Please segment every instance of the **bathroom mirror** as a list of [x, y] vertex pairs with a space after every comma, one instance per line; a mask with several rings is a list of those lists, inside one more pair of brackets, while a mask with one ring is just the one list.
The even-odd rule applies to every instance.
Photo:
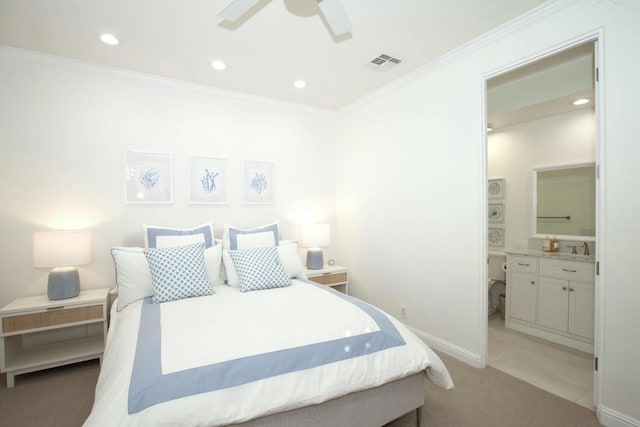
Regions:
[[544, 238], [550, 236], [568, 240], [575, 239], [591, 241], [595, 240], [595, 198], [596, 194], [595, 173], [595, 163], [535, 169], [533, 173], [533, 225], [534, 237]]

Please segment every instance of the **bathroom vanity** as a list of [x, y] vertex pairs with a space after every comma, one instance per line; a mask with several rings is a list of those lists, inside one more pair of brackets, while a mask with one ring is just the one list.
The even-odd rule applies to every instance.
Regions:
[[523, 250], [507, 252], [507, 286], [505, 326], [515, 330], [593, 354], [594, 331], [595, 271], [594, 257], [559, 253], [549, 253], [537, 251]]

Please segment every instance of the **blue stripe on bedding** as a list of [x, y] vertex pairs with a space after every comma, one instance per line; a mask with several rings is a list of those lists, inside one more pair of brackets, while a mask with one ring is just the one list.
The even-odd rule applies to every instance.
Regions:
[[303, 370], [376, 352], [405, 344], [403, 338], [389, 319], [377, 309], [357, 299], [321, 285], [312, 285], [331, 291], [337, 296], [353, 304], [374, 319], [380, 330], [375, 332], [256, 355], [241, 358], [163, 375], [161, 368], [161, 347], [160, 304], [153, 304], [150, 298], [146, 298], [142, 306], [141, 319], [129, 391], [128, 412], [132, 414], [159, 403], [196, 394], [209, 392], [240, 385], [275, 376]]

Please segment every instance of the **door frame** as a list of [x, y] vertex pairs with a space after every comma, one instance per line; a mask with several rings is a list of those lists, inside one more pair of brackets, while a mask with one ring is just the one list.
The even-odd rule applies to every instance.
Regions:
[[[480, 210], [482, 217], [480, 266], [481, 300], [482, 304], [480, 311], [481, 339], [481, 355], [480, 366], [487, 367], [488, 339], [488, 318], [487, 314], [488, 298], [488, 242], [487, 238], [488, 222], [487, 214], [488, 146], [488, 133], [486, 129], [488, 119], [487, 104], [487, 80], [509, 72], [565, 50], [590, 42], [594, 42], [594, 65], [598, 72], [595, 83], [595, 128], [596, 194], [596, 246], [595, 257], [597, 269], [595, 280], [595, 293], [594, 358], [598, 359], [599, 365], [603, 366], [604, 319], [603, 315], [604, 287], [604, 265], [599, 262], [604, 259], [606, 239], [604, 231], [605, 217], [605, 181], [606, 175], [603, 101], [604, 97], [604, 56], [603, 47], [604, 33], [602, 29], [598, 29], [532, 55], [526, 57], [481, 76], [482, 122], [481, 134], [482, 138], [481, 170], [480, 185], [481, 203]], [[602, 399], [602, 368], [594, 372], [594, 405], [598, 414]]]

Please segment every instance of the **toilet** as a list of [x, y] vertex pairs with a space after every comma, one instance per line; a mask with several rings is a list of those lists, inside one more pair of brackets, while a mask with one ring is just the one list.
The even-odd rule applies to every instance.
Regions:
[[488, 273], [488, 315], [495, 313], [499, 305], [499, 298], [500, 294], [504, 294], [506, 290], [505, 282], [506, 278], [506, 272], [504, 267], [506, 264], [506, 255], [501, 255], [489, 254]]

